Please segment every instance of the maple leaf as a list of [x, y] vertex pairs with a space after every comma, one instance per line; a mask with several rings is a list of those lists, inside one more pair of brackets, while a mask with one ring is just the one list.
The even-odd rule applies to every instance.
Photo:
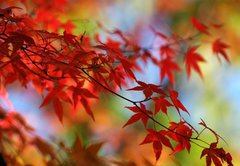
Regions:
[[167, 44], [165, 45], [160, 48], [160, 52], [161, 56], [166, 55], [167, 58], [172, 58], [176, 56], [176, 52], [175, 51], [171, 46], [172, 45]]
[[119, 60], [121, 63], [126, 73], [130, 76], [132, 77], [130, 78], [134, 78], [132, 79], [137, 80], [132, 70], [131, 70], [133, 66], [133, 65], [128, 59], [124, 58], [120, 58]]
[[200, 32], [204, 33], [208, 35], [210, 35], [210, 33], [208, 31], [208, 27], [202, 23], [197, 19], [195, 17], [191, 17], [191, 22], [194, 28], [198, 30]]
[[185, 112], [190, 115], [186, 108], [184, 106], [178, 98], [178, 92], [173, 90], [168, 87], [169, 95], [170, 93], [170, 98], [173, 104], [177, 110], [180, 116], [181, 114], [180, 113], [180, 109], [184, 111]]
[[171, 143], [167, 137], [166, 136], [166, 132], [165, 130], [161, 130], [157, 132], [157, 131], [151, 129], [147, 129], [149, 133], [147, 135], [140, 145], [146, 144], [149, 143], [153, 143], [153, 147], [155, 155], [156, 160], [158, 160], [160, 158], [162, 150], [162, 144], [172, 149], [173, 150], [172, 144]]
[[188, 48], [187, 52], [185, 54], [185, 61], [187, 73], [188, 78], [189, 78], [191, 74], [191, 70], [194, 69], [201, 77], [202, 79], [203, 77], [203, 76], [200, 68], [198, 63], [201, 62], [206, 62], [205, 60], [200, 54], [196, 53], [196, 51], [198, 47], [197, 46], [193, 46], [193, 47]]
[[89, 90], [85, 88], [75, 88], [74, 93], [77, 93], [75, 94], [79, 95], [83, 97], [84, 96], [88, 98], [93, 98], [97, 99], [99, 98], [95, 95]]
[[35, 45], [34, 39], [31, 37], [23, 33], [17, 32], [11, 32], [12, 37], [16, 38], [21, 39], [26, 43], [31, 45]]
[[81, 82], [80, 81], [76, 87], [72, 86], [71, 85], [68, 89], [72, 91], [72, 97], [74, 109], [75, 109], [77, 104], [78, 104], [80, 98], [80, 101], [85, 110], [88, 115], [90, 115], [93, 120], [95, 120], [93, 113], [89, 105], [88, 98], [98, 99], [98, 97], [92, 93], [89, 89], [83, 88], [82, 88], [84, 84], [84, 81]]
[[72, 164], [70, 165], [88, 166], [106, 166], [106, 164], [101, 157], [100, 158], [97, 154], [103, 144], [104, 143], [98, 143], [90, 145], [87, 148], [82, 145], [81, 140], [77, 137], [71, 149], [67, 149], [66, 151], [70, 157], [72, 161]]
[[168, 59], [161, 60], [159, 64], [160, 68], [160, 79], [162, 82], [165, 76], [166, 75], [170, 81], [171, 83], [171, 84], [175, 85], [175, 81], [173, 73], [175, 71], [181, 71], [181, 69], [176, 62], [172, 61], [170, 58], [166, 58]]
[[122, 81], [123, 83], [124, 81], [124, 74], [122, 73], [120, 68], [118, 67], [120, 66], [117, 67], [113, 69], [111, 69], [111, 72], [109, 74], [109, 79], [110, 81], [114, 81], [118, 86], [121, 90]]
[[213, 162], [215, 166], [222, 166], [222, 163], [227, 162], [228, 166], [233, 166], [231, 154], [230, 156], [230, 153], [226, 153], [224, 149], [222, 148], [217, 148], [217, 142], [213, 142], [215, 143], [211, 143], [209, 148], [205, 148], [202, 152], [201, 156], [199, 157], [201, 158], [206, 155], [206, 164], [207, 166], [211, 166], [212, 161]]
[[60, 98], [54, 98], [53, 101], [53, 105], [55, 112], [58, 117], [61, 123], [62, 122], [63, 124], [63, 109], [62, 102], [58, 99]]
[[81, 97], [81, 100], [80, 100], [87, 114], [89, 114], [94, 121], [95, 119], [93, 113], [89, 105], [89, 103], [85, 97]]
[[67, 31], [64, 31], [63, 35], [64, 33], [63, 38], [67, 45], [72, 44], [73, 46], [76, 42], [76, 38], [75, 40], [76, 36], [71, 34], [67, 33]]
[[171, 138], [178, 143], [171, 154], [174, 154], [183, 150], [186, 148], [189, 153], [190, 151], [191, 145], [189, 139], [190, 139], [192, 135], [192, 131], [186, 124], [185, 126], [185, 122], [181, 121], [179, 123], [171, 122], [169, 123], [171, 124], [169, 128], [170, 132], [169, 130], [166, 134], [167, 135]]
[[128, 75], [135, 80], [137, 80], [132, 70], [132, 69], [134, 66], [132, 62], [124, 56], [120, 48], [120, 47], [122, 44], [121, 42], [112, 40], [111, 38], [108, 38], [107, 43], [102, 43], [98, 37], [98, 35], [95, 37], [98, 39], [95, 39], [103, 45], [98, 45], [93, 47], [103, 50], [105, 50], [106, 51], [109, 59], [111, 59], [108, 61], [115, 62], [113, 61], [118, 60], [121, 64], [123, 68]]
[[167, 115], [167, 107], [174, 106], [167, 100], [166, 100], [164, 96], [159, 96], [161, 97], [154, 97], [153, 99], [155, 103], [155, 110], [154, 115], [156, 115], [160, 110]]
[[152, 116], [152, 112], [148, 110], [146, 110], [146, 108], [144, 104], [140, 103], [140, 108], [139, 106], [127, 107], [125, 108], [127, 108], [136, 114], [132, 115], [132, 116], [123, 127], [127, 127], [126, 126], [134, 123], [141, 119], [145, 127], [146, 127], [147, 123], [149, 119], [149, 115], [150, 117]]
[[139, 91], [143, 91], [144, 94], [146, 99], [149, 99], [155, 91], [156, 94], [157, 93], [165, 95], [167, 94], [161, 89], [159, 88], [162, 86], [151, 84], [147, 84], [141, 81], [137, 81], [137, 83], [141, 86], [137, 86], [133, 88], [127, 89], [130, 90]]
[[41, 105], [40, 104], [40, 108], [49, 104], [50, 104], [51, 100], [53, 102], [53, 106], [54, 110], [60, 121], [60, 122], [64, 122], [62, 121], [63, 119], [63, 110], [62, 101], [68, 102], [68, 103], [72, 104], [72, 101], [69, 96], [66, 92], [65, 90], [64, 92], [64, 85], [60, 85], [55, 88], [49, 91], [47, 95], [45, 97]]
[[54, 89], [50, 90], [46, 96], [45, 97], [41, 105], [40, 104], [40, 108], [49, 104], [50, 104], [50, 103], [54, 97], [55, 98], [57, 95], [58, 97], [58, 93], [63, 90], [64, 86], [58, 86]]
[[32, 79], [32, 83], [37, 92], [43, 97], [43, 93], [45, 84], [45, 82], [40, 79], [41, 80], [36, 79]]
[[102, 42], [102, 44], [108, 48], [112, 50], [120, 50], [121, 42], [110, 39], [112, 38], [107, 38], [107, 42], [103, 44]]
[[5, 41], [2, 45], [3, 45], [11, 43], [13, 47], [12, 54], [13, 54], [21, 48], [24, 44], [25, 43], [31, 45], [35, 45], [35, 43], [32, 37], [26, 35], [22, 33], [16, 32], [11, 32], [11, 34]]
[[226, 60], [230, 63], [230, 60], [225, 50], [227, 48], [229, 48], [229, 45], [226, 44], [219, 39], [217, 39], [213, 42], [212, 47], [213, 53], [216, 54], [219, 61], [220, 63], [221, 61], [219, 57], [219, 54], [221, 54], [225, 59]]

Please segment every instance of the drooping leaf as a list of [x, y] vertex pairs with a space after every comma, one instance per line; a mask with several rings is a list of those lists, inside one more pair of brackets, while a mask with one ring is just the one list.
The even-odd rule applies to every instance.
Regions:
[[95, 119], [93, 113], [89, 105], [89, 103], [86, 98], [82, 97], [81, 96], [81, 100], [80, 100], [87, 114], [89, 114], [94, 121]]
[[219, 55], [220, 53], [224, 58], [224, 59], [228, 61], [230, 64], [230, 60], [225, 50], [225, 49], [229, 48], [229, 45], [228, 45], [220, 40], [221, 39], [217, 39], [213, 42], [212, 47], [213, 52], [217, 57], [220, 62], [221, 62]]
[[162, 145], [166, 145], [164, 146], [171, 148], [173, 151], [173, 149], [172, 145], [170, 141], [166, 136], [166, 131], [162, 130], [158, 131], [158, 132], [154, 130], [150, 129], [148, 129], [148, 133], [149, 132], [145, 138], [140, 145], [151, 143], [153, 144], [153, 147], [155, 155], [156, 160], [158, 160], [160, 158], [162, 150]]
[[222, 166], [225, 161], [228, 165], [229, 166], [233, 166], [231, 154], [230, 156], [230, 153], [226, 153], [224, 149], [222, 148], [217, 148], [217, 142], [214, 142], [210, 144], [209, 148], [207, 148], [203, 149], [202, 153], [200, 157], [201, 158], [205, 156], [206, 156], [206, 166], [211, 166], [211, 162], [212, 163], [216, 166]]
[[176, 56], [176, 52], [172, 47], [171, 45], [167, 44], [163, 46], [160, 48], [160, 53], [162, 57], [167, 58], [174, 58]]
[[175, 85], [174, 71], [181, 71], [181, 69], [176, 62], [172, 61], [170, 58], [166, 58], [168, 59], [161, 60], [159, 64], [160, 70], [160, 78], [162, 82], [165, 76], [167, 76], [169, 80], [171, 83], [171, 84]]
[[167, 107], [174, 106], [167, 100], [166, 100], [164, 96], [159, 96], [161, 97], [154, 97], [153, 99], [155, 103], [155, 108], [154, 115], [156, 115], [160, 110], [167, 115]]
[[188, 152], [190, 152], [191, 145], [190, 143], [190, 139], [192, 135], [192, 129], [191, 129], [182, 121], [178, 122], [180, 123], [170, 122], [170, 124], [171, 124], [169, 128], [170, 132], [169, 130], [166, 134], [172, 139], [178, 143], [171, 154], [174, 154], [181, 151], [185, 149], [187, 149]]
[[164, 95], [166, 95], [166, 93], [160, 88], [161, 86], [153, 84], [147, 84], [141, 81], [137, 81], [137, 83], [140, 85], [133, 88], [127, 89], [130, 90], [139, 91], [143, 91], [144, 94], [146, 99], [149, 99], [155, 91], [155, 93], [158, 93]]
[[132, 79], [137, 80], [135, 76], [135, 75], [132, 70], [133, 64], [131, 62], [124, 58], [121, 58], [119, 59], [123, 67], [127, 74], [130, 74], [128, 75], [132, 77], [130, 78], [134, 78]]
[[208, 27], [202, 23], [197, 19], [195, 17], [191, 17], [191, 22], [194, 28], [198, 30], [198, 31], [208, 35], [210, 35], [210, 33], [208, 31]]
[[79, 95], [83, 95], [88, 98], [93, 98], [98, 99], [98, 97], [89, 90], [85, 88], [76, 88], [75, 90], [76, 92], [75, 93]]
[[147, 126], [147, 121], [148, 123], [149, 117], [153, 116], [152, 115], [152, 112], [146, 109], [146, 106], [144, 104], [140, 103], [140, 108], [139, 106], [127, 107], [125, 108], [127, 108], [133, 112], [135, 113], [126, 123], [123, 127], [127, 127], [126, 126], [134, 123], [141, 119], [145, 127]]
[[63, 35], [64, 33], [63, 38], [67, 45], [72, 44], [73, 46], [76, 42], [76, 38], [75, 40], [76, 36], [71, 34], [70, 34], [65, 31], [64, 31]]
[[180, 109], [184, 111], [185, 112], [190, 115], [186, 108], [185, 107], [178, 98], [178, 92], [173, 90], [170, 88], [168, 88], [169, 94], [170, 94], [170, 98], [173, 104], [177, 110], [180, 116], [181, 114], [180, 113]]
[[203, 75], [200, 68], [198, 63], [201, 62], [206, 62], [205, 60], [200, 54], [196, 53], [197, 48], [198, 48], [197, 46], [193, 46], [193, 47], [188, 48], [187, 52], [185, 54], [185, 59], [184, 59], [185, 61], [187, 73], [188, 78], [190, 78], [191, 73], [192, 69], [196, 71], [201, 77], [202, 79]]
[[25, 34], [18, 32], [11, 32], [7, 39], [5, 41], [2, 45], [7, 45], [11, 43], [13, 48], [12, 49], [12, 54], [14, 54], [20, 49], [25, 45], [23, 44], [35, 45], [35, 43], [32, 37], [29, 36]]
[[54, 89], [50, 90], [46, 96], [45, 97], [41, 105], [40, 104], [40, 108], [49, 104], [50, 104], [51, 101], [57, 96], [58, 96], [58, 93], [61, 92], [64, 87], [65, 86], [59, 86], [61, 85], [58, 86]]
[[63, 124], [63, 108], [62, 103], [58, 98], [54, 98], [53, 101], [53, 105], [55, 112], [58, 117], [61, 123], [62, 122]]

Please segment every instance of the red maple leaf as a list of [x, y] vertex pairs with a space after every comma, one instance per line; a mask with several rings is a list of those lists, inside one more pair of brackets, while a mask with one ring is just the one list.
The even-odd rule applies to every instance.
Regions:
[[163, 80], [166, 75], [170, 81], [173, 85], [175, 85], [175, 81], [173, 72], [176, 71], [181, 71], [181, 69], [176, 62], [172, 61], [170, 58], [166, 58], [168, 59], [161, 60], [159, 64], [160, 66], [160, 77], [161, 81]]
[[178, 92], [170, 89], [169, 87], [168, 89], [170, 96], [170, 98], [173, 104], [177, 110], [180, 116], [181, 114], [180, 113], [180, 109], [189, 114], [189, 112], [187, 110], [178, 98]]
[[201, 62], [206, 62], [205, 60], [200, 54], [196, 53], [197, 48], [198, 48], [197, 46], [193, 46], [193, 47], [188, 48], [188, 50], [185, 54], [185, 61], [187, 73], [188, 78], [189, 78], [191, 74], [191, 70], [194, 69], [202, 78], [203, 76], [201, 70], [198, 63]]
[[170, 122], [171, 124], [169, 128], [170, 132], [169, 130], [166, 134], [171, 138], [178, 143], [174, 149], [175, 150], [171, 153], [173, 154], [181, 151], [185, 149], [187, 149], [188, 152], [190, 152], [191, 144], [189, 139], [190, 139], [192, 135], [192, 131], [186, 124], [185, 126], [185, 122], [181, 121], [179, 123], [171, 122]]
[[17, 51], [22, 47], [23, 47], [24, 44], [33, 45], [35, 45], [35, 43], [32, 37], [29, 36], [19, 32], [11, 32], [11, 34], [5, 41], [1, 46], [7, 44], [11, 43], [13, 48], [12, 50], [12, 54], [13, 54]]
[[221, 62], [219, 55], [220, 54], [229, 62], [230, 62], [229, 58], [225, 50], [227, 48], [229, 48], [229, 45], [226, 44], [219, 39], [217, 39], [213, 42], [212, 47], [213, 53], [217, 55], [218, 60]]
[[167, 137], [166, 136], [166, 132], [168, 131], [162, 130], [158, 131], [158, 132], [154, 130], [150, 129], [147, 129], [149, 133], [147, 135], [143, 141], [140, 145], [146, 144], [149, 143], [153, 143], [153, 147], [155, 155], [156, 160], [158, 160], [160, 158], [162, 150], [162, 145], [164, 145], [172, 149], [173, 150], [172, 144], [171, 143]]
[[70, 44], [74, 45], [76, 42], [76, 36], [68, 33], [66, 32], [68, 31], [64, 31], [63, 36], [63, 38], [67, 45], [71, 45]]
[[93, 110], [92, 112], [90, 105], [89, 107], [89, 102], [88, 101], [85, 97], [81, 97], [81, 100], [80, 100], [87, 114], [90, 115], [93, 120], [95, 120], [93, 113]]
[[146, 99], [150, 98], [154, 92], [157, 93], [165, 95], [167, 94], [160, 88], [162, 86], [151, 84], [147, 84], [141, 81], [137, 81], [137, 83], [140, 85], [133, 88], [127, 90], [143, 91], [144, 95], [145, 95]]
[[127, 59], [123, 57], [119, 57], [121, 58], [117, 58], [121, 63], [123, 68], [128, 75], [135, 80], [137, 80], [135, 76], [135, 75], [132, 70], [133, 64], [132, 62]]
[[127, 107], [125, 108], [127, 108], [136, 114], [132, 115], [132, 116], [123, 127], [124, 127], [131, 124], [136, 122], [141, 119], [145, 127], [146, 127], [147, 123], [149, 119], [149, 115], [150, 117], [152, 116], [152, 112], [146, 109], [146, 106], [144, 104], [140, 103], [140, 108], [139, 106]]
[[195, 17], [191, 17], [191, 22], [194, 28], [198, 30], [200, 32], [204, 33], [208, 35], [210, 35], [210, 33], [208, 31], [208, 27], [202, 23], [197, 19]]
[[54, 110], [60, 121], [61, 122], [63, 123], [63, 109], [62, 102], [58, 99], [60, 98], [54, 98], [53, 100], [53, 104]]
[[76, 87], [72, 86], [71, 85], [68, 89], [72, 91], [72, 97], [74, 109], [75, 109], [77, 104], [78, 104], [79, 100], [80, 100], [81, 103], [85, 110], [88, 115], [90, 115], [93, 120], [95, 120], [94, 117], [93, 113], [89, 105], [88, 99], [90, 98], [94, 98], [97, 99], [98, 97], [89, 90], [85, 88], [82, 88], [84, 83], [85, 82], [80, 82]]
[[48, 105], [52, 102], [51, 101], [53, 102], [53, 107], [56, 114], [61, 122], [62, 122], [63, 118], [63, 109], [62, 102], [64, 101], [69, 103], [72, 104], [72, 101], [68, 94], [64, 89], [64, 86], [62, 85], [57, 86], [59, 87], [54, 88], [48, 92], [48, 93], [45, 97], [41, 105], [39, 106], [42, 107]]
[[203, 150], [200, 158], [201, 158], [206, 155], [206, 164], [207, 166], [211, 166], [212, 161], [213, 162], [215, 166], [222, 166], [222, 163], [227, 162], [228, 166], [233, 166], [232, 162], [232, 158], [230, 154], [231, 153], [226, 153], [224, 149], [222, 148], [217, 148], [217, 142], [213, 142], [215, 143], [211, 143], [209, 148], [206, 148]]
[[59, 95], [59, 93], [63, 91], [64, 86], [63, 85], [59, 85], [59, 86], [50, 90], [49, 91], [45, 97], [41, 105], [40, 104], [40, 108], [49, 104], [50, 104], [51, 101]]
[[114, 50], [118, 50], [119, 51], [120, 50], [120, 46], [122, 45], [120, 41], [116, 41], [111, 39], [112, 38], [107, 38], [107, 42], [103, 44], [105, 45], [103, 46], [105, 46], [109, 49]]
[[161, 56], [167, 55], [165, 56], [168, 58], [174, 58], [176, 55], [176, 51], [170, 46], [172, 45], [167, 44], [165, 45], [160, 48], [160, 52]]
[[109, 75], [109, 80], [110, 82], [113, 81], [115, 82], [117, 86], [121, 89], [122, 84], [126, 85], [124, 78], [125, 78], [124, 75], [124, 73], [122, 73], [121, 69], [118, 65], [117, 67], [111, 69]]
[[95, 98], [95, 99], [99, 98], [92, 93], [92, 92], [85, 88], [75, 87], [70, 87], [72, 91], [73, 91], [72, 96], [74, 103], [75, 108], [78, 101], [78, 97], [91, 98]]
[[167, 114], [167, 107], [174, 106], [167, 100], [166, 100], [164, 96], [159, 96], [161, 97], [154, 97], [153, 99], [155, 103], [155, 110], [154, 115], [156, 115], [160, 110], [164, 113]]

